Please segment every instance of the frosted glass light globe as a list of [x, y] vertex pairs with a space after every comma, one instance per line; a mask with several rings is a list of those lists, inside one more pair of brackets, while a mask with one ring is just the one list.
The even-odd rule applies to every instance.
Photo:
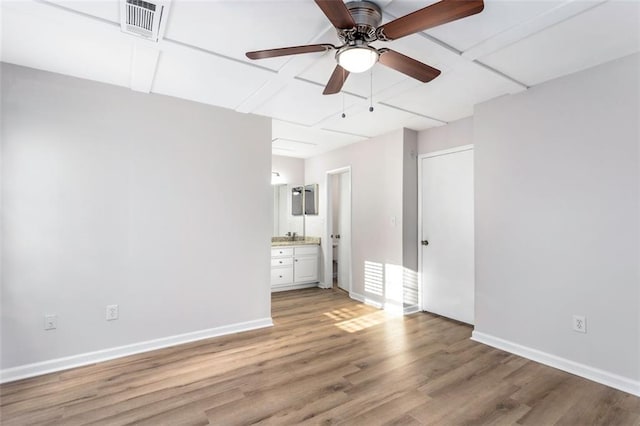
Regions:
[[349, 47], [339, 51], [337, 55], [337, 58], [339, 65], [351, 73], [360, 73], [368, 70], [378, 61], [378, 52], [373, 48], [366, 46], [355, 46], [353, 47]]

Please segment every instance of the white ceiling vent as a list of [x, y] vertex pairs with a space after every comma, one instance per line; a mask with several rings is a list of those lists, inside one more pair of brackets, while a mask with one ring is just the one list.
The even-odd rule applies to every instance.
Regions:
[[166, 15], [168, 11], [169, 1], [162, 1], [126, 0], [120, 0], [121, 29], [124, 33], [136, 35], [145, 39], [156, 42], [162, 38], [166, 21]]

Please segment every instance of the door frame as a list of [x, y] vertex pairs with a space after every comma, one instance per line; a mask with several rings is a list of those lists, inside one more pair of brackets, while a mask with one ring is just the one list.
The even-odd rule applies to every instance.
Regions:
[[[336, 175], [348, 173], [349, 202], [349, 231], [350, 235], [348, 247], [351, 260], [352, 258], [352, 250], [353, 220], [352, 201], [353, 197], [352, 190], [352, 174], [351, 165], [330, 170], [325, 173], [326, 202], [325, 217], [325, 229], [323, 255], [324, 253], [324, 271], [322, 288], [329, 289], [333, 288], [333, 242], [331, 237], [333, 226], [333, 218], [332, 214], [333, 204], [331, 178]], [[347, 293], [351, 294], [352, 284], [352, 266], [353, 262], [349, 262], [348, 269], [348, 274], [349, 280]]]
[[423, 238], [422, 219], [422, 207], [423, 189], [422, 185], [423, 171], [423, 159], [441, 156], [465, 151], [474, 150], [474, 144], [468, 144], [452, 148], [435, 151], [419, 155], [418, 158], [418, 242], [418, 295], [419, 301], [418, 305], [420, 311], [424, 311], [423, 302], [423, 247], [421, 243]]

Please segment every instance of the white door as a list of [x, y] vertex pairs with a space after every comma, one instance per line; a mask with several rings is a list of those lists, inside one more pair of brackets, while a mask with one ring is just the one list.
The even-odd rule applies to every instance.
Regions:
[[473, 151], [468, 147], [452, 152], [434, 153], [421, 159], [421, 220], [422, 310], [452, 318], [470, 324], [474, 324], [474, 234]]
[[350, 291], [350, 270], [351, 260], [350, 256], [351, 238], [351, 217], [350, 172], [339, 174], [339, 210], [338, 214], [339, 218], [339, 224], [338, 255], [338, 287], [346, 291]]

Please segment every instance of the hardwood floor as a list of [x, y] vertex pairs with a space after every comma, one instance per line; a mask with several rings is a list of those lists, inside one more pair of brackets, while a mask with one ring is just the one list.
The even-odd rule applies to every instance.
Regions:
[[154, 425], [212, 424], [219, 425], [252, 424], [284, 424], [415, 425], [426, 424], [449, 425], [554, 425], [640, 425], [640, 399], [624, 393], [469, 340], [471, 327], [426, 313], [395, 317], [351, 300], [339, 291], [309, 289], [273, 294], [274, 327], [201, 341], [3, 385], [0, 389], [0, 413], [3, 425], [58, 424], [62, 425], [95, 424], [115, 425], [132, 423]]

